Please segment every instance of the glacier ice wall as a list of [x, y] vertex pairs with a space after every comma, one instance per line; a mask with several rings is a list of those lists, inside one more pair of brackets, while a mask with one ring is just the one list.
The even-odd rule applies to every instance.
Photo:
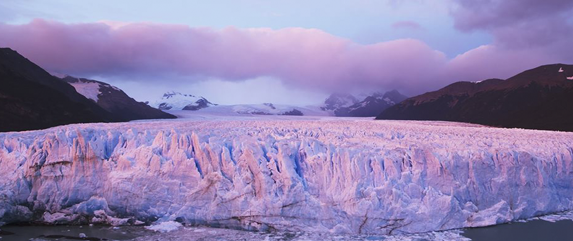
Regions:
[[573, 133], [491, 128], [457, 123], [318, 119], [307, 120], [156, 121], [106, 124], [76, 124], [39, 131], [0, 133], [0, 222], [36, 221], [49, 223], [100, 222], [116, 225], [138, 223], [142, 221], [175, 220], [188, 223], [262, 230], [300, 230], [341, 233], [394, 234], [490, 225], [544, 214], [573, 209]]

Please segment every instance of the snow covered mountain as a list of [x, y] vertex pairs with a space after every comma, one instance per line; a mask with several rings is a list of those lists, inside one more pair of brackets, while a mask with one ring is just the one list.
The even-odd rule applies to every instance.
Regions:
[[129, 96], [120, 89], [116, 87], [100, 81], [93, 80], [82, 78], [78, 78], [70, 76], [65, 76], [60, 79], [68, 83], [74, 87], [77, 92], [92, 100], [105, 110], [124, 120], [149, 119], [174, 118], [176, 117], [172, 115], [151, 107], [144, 103], [138, 102]]
[[363, 101], [357, 103], [349, 107], [344, 110], [340, 110], [339, 114], [346, 112], [347, 116], [360, 117], [373, 117], [379, 115], [383, 111], [388, 108], [397, 104], [408, 98], [403, 95], [396, 90], [392, 90], [383, 94], [381, 93], [375, 93], [371, 95], [366, 97]]
[[[195, 117], [204, 115], [211, 116], [226, 116], [249, 115], [284, 115], [301, 116], [305, 115], [320, 116], [325, 116], [329, 114], [319, 108], [276, 104], [271, 103], [253, 104], [220, 105], [211, 103], [204, 97], [181, 93], [172, 91], [164, 94], [161, 99], [152, 103], [151, 105], [181, 117]], [[193, 112], [188, 113], [179, 111], [180, 110], [192, 110]]]
[[227, 116], [272, 116], [270, 115], [283, 116], [287, 115], [294, 116], [329, 116], [328, 112], [324, 111], [317, 107], [305, 107], [286, 105], [267, 103], [261, 104], [251, 104], [229, 105], [219, 105], [206, 108], [191, 112], [185, 111], [168, 111], [177, 116], [192, 118], [200, 117], [202, 116], [209, 117], [218, 116], [222, 117]]
[[433, 92], [429, 92], [406, 100], [397, 105], [387, 109], [376, 118], [381, 119], [418, 120], [437, 120], [469, 122], [495, 126], [553, 130], [573, 131], [573, 109], [569, 105], [573, 100], [573, 65], [556, 64], [542, 66], [523, 72], [506, 80], [496, 79], [491, 79], [475, 82], [458, 82]]
[[374, 93], [368, 96], [363, 101], [358, 101], [354, 96], [347, 94], [346, 95], [340, 94], [333, 94], [326, 100], [322, 108], [325, 110], [331, 110], [335, 116], [360, 117], [373, 117], [378, 115], [386, 109], [406, 99], [407, 97], [401, 94], [396, 89], [385, 93]]
[[173, 92], [168, 92], [163, 95], [161, 99], [151, 103], [151, 106], [155, 107], [161, 110], [191, 110], [193, 111], [217, 105], [210, 102], [206, 99], [204, 97], [187, 94], [183, 94], [179, 92], [171, 91]]
[[[176, 111], [177, 110], [201, 110], [199, 114], [205, 114], [222, 116], [245, 115], [273, 115], [326, 116], [330, 115], [352, 117], [365, 117], [376, 116], [383, 110], [407, 98], [394, 90], [383, 94], [375, 93], [361, 101], [349, 94], [344, 94], [336, 93], [327, 98], [322, 106], [318, 107], [310, 106], [303, 106], [282, 105], [270, 103], [254, 104], [219, 105], [213, 104], [203, 97], [175, 92], [171, 92], [165, 93], [161, 99], [150, 104], [162, 110]], [[183, 116], [195, 115], [176, 112], [171, 113]]]
[[362, 234], [398, 234], [490, 225], [573, 209], [573, 133], [493, 128], [461, 123], [400, 121], [330, 118], [310, 120], [262, 116], [251, 120], [239, 119], [192, 121], [184, 119], [121, 123], [76, 124], [37, 131], [0, 133], [0, 221], [5, 223], [35, 221], [47, 223], [109, 223], [115, 225], [174, 220], [185, 223], [260, 230], [300, 230], [320, 232]]
[[341, 108], [345, 108], [355, 104], [358, 102], [358, 99], [352, 95], [349, 94], [335, 93], [333, 94], [332, 94], [325, 100], [324, 104], [321, 108], [325, 110], [335, 111]]

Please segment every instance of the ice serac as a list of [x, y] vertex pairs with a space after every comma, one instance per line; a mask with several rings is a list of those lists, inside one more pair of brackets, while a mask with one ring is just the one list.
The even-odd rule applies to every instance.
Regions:
[[188, 121], [163, 121], [107, 124], [77, 124], [37, 131], [0, 134], [0, 222], [37, 221], [52, 223], [87, 222], [106, 222], [116, 225], [159, 220], [255, 229], [299, 230], [339, 233], [397, 234], [489, 225], [560, 211], [573, 209], [573, 133], [493, 128], [474, 125], [438, 122], [379, 121], [359, 120], [268, 120]]

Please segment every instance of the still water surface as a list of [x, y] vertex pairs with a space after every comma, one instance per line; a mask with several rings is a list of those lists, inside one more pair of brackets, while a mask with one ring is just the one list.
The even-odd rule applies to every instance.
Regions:
[[[54, 226], [20, 226], [10, 225], [0, 227], [0, 241], [45, 240], [49, 241], [56, 240], [60, 241], [83, 240], [91, 240], [95, 241], [104, 240], [130, 240], [138, 237], [143, 238], [157, 233], [147, 230], [140, 226], [124, 226], [120, 227], [98, 226], [68, 226], [64, 225]], [[569, 220], [564, 220], [555, 222], [551, 222], [540, 220], [534, 220], [524, 223], [513, 223], [481, 228], [464, 229], [462, 235], [474, 241], [510, 241], [514, 240], [523, 241], [542, 241], [546, 240], [557, 241], [568, 241], [573, 240], [573, 221]], [[241, 236], [242, 231], [217, 229], [217, 231], [207, 236], [216, 237], [214, 234], [222, 234], [226, 232], [233, 233], [232, 237], [240, 239], [258, 237], [255, 233], [246, 232]], [[382, 237], [357, 237], [347, 236], [348, 240], [382, 240], [387, 239]], [[201, 229], [188, 228], [189, 233], [197, 232]], [[281, 235], [280, 240], [290, 240], [289, 236]], [[179, 237], [195, 237], [195, 236], [184, 233]], [[335, 239], [340, 240], [344, 240], [344, 238], [337, 235]], [[403, 240], [420, 240], [415, 238], [406, 238]], [[312, 240], [313, 235], [308, 236], [304, 235], [306, 239], [311, 238]], [[293, 235], [291, 239], [296, 240], [298, 237]], [[268, 236], [268, 234], [264, 235], [260, 234], [262, 238]], [[224, 236], [227, 240], [231, 237]], [[326, 238], [323, 236], [315, 236], [317, 237]]]

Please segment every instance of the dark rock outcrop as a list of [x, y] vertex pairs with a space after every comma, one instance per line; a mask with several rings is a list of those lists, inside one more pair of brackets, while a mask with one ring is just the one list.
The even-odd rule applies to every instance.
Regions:
[[193, 103], [188, 105], [183, 108], [183, 110], [191, 110], [193, 111], [209, 107], [210, 106], [215, 105], [213, 104], [204, 98], [202, 98]]
[[296, 109], [292, 109], [291, 111], [287, 111], [281, 114], [282, 115], [300, 116], [303, 116], [304, 115], [301, 111]]

